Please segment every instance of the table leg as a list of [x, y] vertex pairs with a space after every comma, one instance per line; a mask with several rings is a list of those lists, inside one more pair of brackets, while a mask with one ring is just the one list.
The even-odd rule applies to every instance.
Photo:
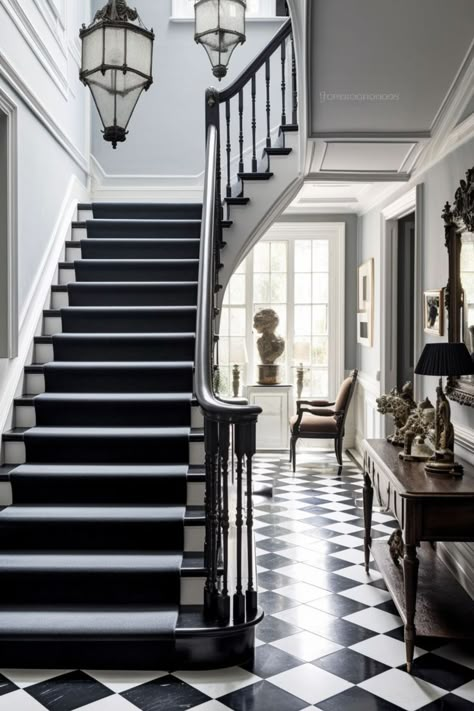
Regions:
[[372, 541], [371, 536], [372, 511], [373, 501], [373, 489], [371, 480], [367, 471], [364, 471], [363, 503], [364, 519], [364, 526], [365, 530], [364, 543], [365, 569], [368, 574], [369, 570], [370, 554], [370, 549]]
[[404, 575], [406, 614], [407, 619], [405, 627], [405, 636], [407, 667], [407, 672], [411, 674], [414, 652], [416, 632], [414, 621], [415, 619], [418, 573], [419, 561], [417, 557], [415, 545], [405, 545], [404, 568]]

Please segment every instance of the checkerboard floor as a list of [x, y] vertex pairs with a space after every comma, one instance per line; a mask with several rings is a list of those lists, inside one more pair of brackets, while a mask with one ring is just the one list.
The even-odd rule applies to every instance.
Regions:
[[[374, 563], [368, 576], [363, 567], [363, 526], [361, 506], [362, 475], [355, 464], [346, 457], [340, 476], [333, 456], [316, 451], [299, 455], [296, 476], [279, 454], [258, 455], [255, 464], [255, 476], [259, 484], [255, 510], [260, 602], [267, 616], [257, 629], [258, 644], [254, 664], [215, 671], [175, 671], [136, 672], [84, 670], [0, 670], [0, 711], [114, 711], [181, 711], [189, 708], [198, 711], [308, 711], [315, 708], [324, 711], [466, 711], [474, 709], [474, 644], [469, 647], [434, 639], [418, 639], [413, 675], [406, 674], [402, 623]], [[379, 512], [374, 513], [374, 537], [388, 537], [395, 524], [389, 515]]]

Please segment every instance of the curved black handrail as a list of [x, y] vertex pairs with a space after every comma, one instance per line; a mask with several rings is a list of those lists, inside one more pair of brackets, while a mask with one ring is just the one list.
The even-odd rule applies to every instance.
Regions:
[[214, 257], [216, 246], [216, 233], [215, 226], [217, 162], [218, 150], [218, 131], [216, 126], [211, 124], [208, 128], [207, 139], [206, 161], [200, 248], [195, 363], [195, 392], [198, 403], [207, 416], [215, 420], [221, 420], [231, 423], [242, 422], [246, 420], [255, 420], [262, 411], [258, 406], [229, 404], [215, 397], [212, 382], [213, 310], [214, 278]]
[[270, 42], [264, 49], [235, 80], [229, 87], [217, 93], [220, 104], [236, 96], [241, 89], [247, 84], [256, 73], [274, 53], [285, 39], [292, 33], [292, 23], [289, 17], [275, 35]]

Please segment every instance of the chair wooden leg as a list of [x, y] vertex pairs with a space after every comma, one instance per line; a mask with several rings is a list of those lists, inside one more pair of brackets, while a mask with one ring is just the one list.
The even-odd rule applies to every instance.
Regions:
[[335, 452], [337, 461], [340, 467], [341, 465], [342, 467], [342, 457], [343, 439], [343, 435], [341, 435], [335, 439]]
[[293, 437], [291, 439], [290, 452], [291, 460], [293, 465], [292, 469], [294, 474], [296, 470], [296, 444], [297, 438]]

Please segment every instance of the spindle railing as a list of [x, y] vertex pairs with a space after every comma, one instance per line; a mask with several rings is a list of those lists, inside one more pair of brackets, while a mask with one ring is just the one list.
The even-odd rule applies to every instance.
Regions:
[[[219, 312], [218, 303], [220, 261], [224, 211], [222, 206], [245, 202], [244, 181], [270, 178], [270, 156], [290, 151], [284, 145], [285, 131], [296, 129], [297, 105], [296, 64], [290, 19], [288, 19], [261, 53], [230, 86], [222, 91], [208, 89], [206, 93], [206, 163], [200, 253], [195, 370], [196, 397], [204, 416], [205, 442], [205, 557], [206, 579], [204, 594], [204, 608], [208, 617], [225, 624], [232, 618], [235, 624], [256, 618], [257, 606], [253, 533], [252, 462], [256, 449], [256, 425], [261, 409], [238, 401], [224, 401], [215, 394], [213, 385], [214, 363], [213, 357], [216, 340], [215, 319]], [[278, 53], [281, 64], [278, 93], [281, 87], [281, 109], [278, 120], [283, 138], [280, 145], [274, 146], [272, 140], [272, 57]], [[259, 171], [258, 146], [258, 85], [257, 74], [262, 69], [264, 73], [264, 154], [268, 159], [264, 171]], [[247, 88], [250, 96], [250, 147], [250, 170], [246, 172], [245, 128], [246, 120], [245, 92]], [[232, 173], [232, 100], [237, 99], [237, 170]], [[291, 124], [287, 124], [286, 110], [288, 97], [291, 101]], [[229, 475], [231, 461], [236, 473], [233, 487]], [[221, 155], [221, 135], [225, 130], [224, 149]], [[222, 190], [222, 165], [225, 170], [225, 186]], [[290, 48], [291, 63], [287, 64], [288, 44]]]

